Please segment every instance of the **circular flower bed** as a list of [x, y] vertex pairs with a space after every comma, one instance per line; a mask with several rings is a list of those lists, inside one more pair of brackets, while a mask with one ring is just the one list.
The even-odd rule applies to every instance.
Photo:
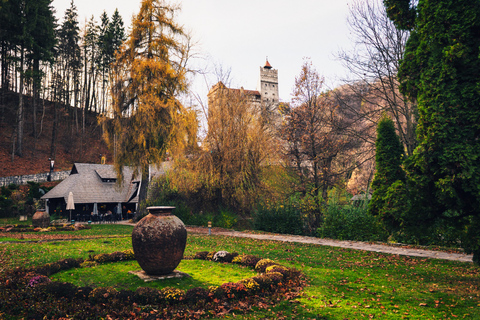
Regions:
[[71, 224], [65, 224], [47, 227], [48, 228], [35, 227], [31, 225], [8, 225], [0, 228], [0, 232], [15, 232], [19, 233], [28, 232], [41, 232], [64, 231], [76, 231], [86, 229], [90, 229], [92, 228], [88, 225], [78, 223], [73, 225]]
[[294, 269], [283, 266], [269, 259], [264, 259], [251, 255], [241, 255], [225, 251], [211, 252], [199, 252], [192, 258], [224, 263], [235, 263], [253, 268], [259, 273], [255, 276], [236, 282], [230, 282], [217, 286], [212, 286], [207, 289], [199, 287], [186, 290], [168, 287], [161, 289], [140, 286], [136, 291], [126, 290], [118, 290], [112, 287], [78, 287], [70, 283], [51, 281], [48, 276], [63, 270], [125, 260], [134, 260], [133, 250], [107, 254], [92, 255], [86, 259], [66, 259], [33, 268], [18, 268], [6, 272], [0, 280], [0, 318], [4, 315], [34, 319], [53, 319], [68, 318], [81, 319], [94, 318], [131, 319], [185, 319], [206, 317], [250, 310], [252, 306], [277, 302], [278, 299], [295, 298], [303, 285], [301, 273]]

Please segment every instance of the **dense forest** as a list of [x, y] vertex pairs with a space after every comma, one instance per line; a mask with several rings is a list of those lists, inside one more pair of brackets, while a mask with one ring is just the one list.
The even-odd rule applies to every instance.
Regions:
[[[0, 123], [2, 127], [2, 162], [15, 161], [17, 168], [28, 166], [27, 157], [32, 163], [37, 163], [36, 157], [55, 158], [63, 159], [59, 163], [73, 161], [99, 161], [100, 155], [107, 153], [106, 145], [101, 140], [101, 131], [96, 120], [97, 116], [108, 112], [110, 66], [115, 58], [115, 52], [126, 38], [122, 19], [116, 10], [110, 18], [105, 12], [101, 15], [99, 23], [92, 17], [82, 30], [79, 25], [77, 11], [73, 1], [61, 21], [56, 21], [50, 0], [34, 1], [12, 0], [0, 3]], [[5, 169], [5, 174], [20, 174], [25, 172]]]

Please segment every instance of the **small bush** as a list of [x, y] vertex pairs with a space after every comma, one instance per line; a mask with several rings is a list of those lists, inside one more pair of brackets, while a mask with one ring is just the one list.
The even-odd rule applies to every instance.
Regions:
[[185, 294], [185, 302], [193, 304], [204, 303], [208, 300], [209, 296], [209, 291], [206, 289], [198, 287], [194, 288], [192, 288], [187, 290]]
[[260, 289], [267, 290], [271, 289], [274, 284], [274, 281], [269, 277], [265, 275], [260, 275], [258, 276], [252, 277], [253, 280], [259, 284]]
[[234, 256], [230, 253], [226, 251], [217, 251], [212, 260], [215, 262], [225, 262], [229, 263], [233, 260]]
[[282, 274], [283, 278], [288, 278], [290, 272], [289, 269], [283, 266], [277, 265], [271, 265], [265, 269], [265, 273], [269, 274], [274, 273], [278, 273]]
[[93, 303], [107, 303], [115, 298], [118, 292], [115, 288], [109, 287], [98, 287], [100, 288], [96, 288], [89, 293], [89, 300]]
[[275, 233], [299, 235], [303, 234], [303, 227], [304, 223], [302, 219], [301, 213], [298, 209], [291, 205], [277, 205], [272, 207], [260, 206], [254, 215], [254, 228], [257, 230], [261, 230]]
[[75, 295], [75, 299], [80, 300], [87, 300], [89, 296], [89, 295], [93, 290], [93, 288], [88, 286], [84, 287], [81, 287], [77, 288], [77, 291]]
[[245, 279], [238, 282], [242, 284], [245, 288], [247, 293], [249, 294], [254, 293], [261, 289], [260, 285], [252, 278], [247, 278], [249, 279]]
[[49, 278], [43, 275], [39, 275], [31, 278], [28, 282], [27, 287], [36, 287], [37, 285], [44, 284], [51, 281]]
[[194, 257], [194, 259], [206, 260], [209, 253], [208, 251], [200, 251], [202, 252], [197, 252]]
[[207, 260], [211, 261], [215, 255], [216, 253], [216, 251], [211, 251], [213, 252], [209, 252], [206, 257], [206, 261]]
[[161, 293], [165, 301], [171, 304], [180, 302], [180, 301], [184, 300], [185, 296], [185, 291], [184, 291], [180, 289], [169, 287], [161, 289]]
[[388, 238], [388, 234], [379, 218], [369, 214], [365, 208], [361, 207], [344, 207], [336, 205], [329, 205], [323, 219], [322, 226], [317, 229], [317, 237], [345, 240], [366, 241], [386, 241]]
[[47, 283], [46, 283], [44, 287], [46, 292], [51, 294], [57, 298], [59, 298], [74, 299], [77, 293], [78, 289], [76, 286], [70, 283], [56, 281], [52, 281]]
[[233, 283], [229, 282], [230, 283], [225, 283], [220, 286], [227, 298], [231, 299], [243, 297], [247, 292], [247, 291], [244, 284], [240, 282]]
[[164, 296], [160, 290], [154, 288], [146, 287], [139, 287], [135, 292], [133, 298], [136, 303], [144, 305], [145, 304], [157, 304], [162, 300]]
[[276, 264], [273, 260], [269, 259], [263, 259], [259, 261], [258, 262], [255, 267], [255, 270], [258, 272], [265, 272], [265, 269], [270, 266]]
[[254, 268], [258, 262], [259, 261], [262, 259], [258, 257], [253, 255], [243, 255], [241, 260], [241, 264], [246, 266]]
[[283, 274], [282, 274], [278, 272], [271, 272], [264, 275], [265, 277], [271, 280], [274, 285], [278, 284], [282, 281], [284, 277]]
[[237, 255], [237, 256], [233, 258], [232, 263], [239, 264], [243, 263], [242, 262], [243, 256], [245, 255]]

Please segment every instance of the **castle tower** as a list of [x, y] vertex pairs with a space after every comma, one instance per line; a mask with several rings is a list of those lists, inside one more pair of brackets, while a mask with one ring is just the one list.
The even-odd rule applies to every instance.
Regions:
[[260, 76], [258, 85], [257, 90], [260, 92], [262, 105], [272, 105], [277, 106], [279, 101], [278, 76], [278, 70], [272, 68], [267, 58], [265, 65], [262, 67], [260, 67]]

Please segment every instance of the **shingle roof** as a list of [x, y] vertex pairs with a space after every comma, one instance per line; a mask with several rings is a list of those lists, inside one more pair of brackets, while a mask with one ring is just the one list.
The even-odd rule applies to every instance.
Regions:
[[[67, 202], [69, 191], [73, 193], [75, 203], [116, 203], [127, 202], [136, 191], [136, 185], [132, 184], [133, 169], [129, 167], [124, 167], [123, 171], [124, 177], [124, 181], [122, 186], [118, 186], [116, 182], [103, 182], [102, 179], [116, 179], [116, 174], [113, 165], [90, 164], [80, 163], [75, 163], [72, 168], [70, 175], [68, 177], [42, 197], [42, 199], [64, 198]], [[132, 201], [135, 202], [135, 197]]]

